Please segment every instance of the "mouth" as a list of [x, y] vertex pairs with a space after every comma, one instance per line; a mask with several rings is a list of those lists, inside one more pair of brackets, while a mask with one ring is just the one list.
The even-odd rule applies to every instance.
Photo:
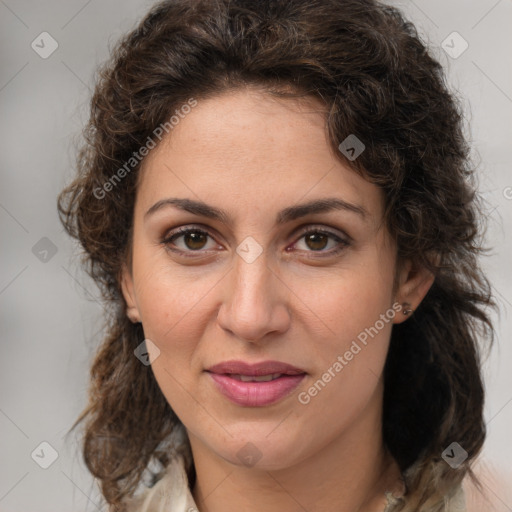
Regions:
[[264, 361], [257, 363], [252, 363], [236, 360], [232, 360], [215, 364], [206, 370], [212, 373], [232, 375], [246, 377], [266, 377], [269, 381], [273, 376], [286, 375], [292, 375], [305, 374], [306, 371], [290, 364], [278, 361]]
[[258, 376], [254, 376], [237, 374], [231, 374], [225, 373], [227, 374], [221, 374], [243, 382], [267, 382], [272, 381], [284, 376], [288, 376], [286, 374], [278, 373], [271, 374]]
[[207, 370], [217, 390], [224, 396], [237, 405], [248, 407], [258, 407], [267, 406], [278, 402], [291, 393], [302, 381], [307, 376], [305, 371], [286, 363], [270, 361], [251, 365], [240, 361], [231, 361], [216, 365]]

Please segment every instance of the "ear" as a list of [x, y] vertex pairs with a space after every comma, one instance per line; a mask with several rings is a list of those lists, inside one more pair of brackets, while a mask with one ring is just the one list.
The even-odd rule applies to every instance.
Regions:
[[124, 263], [122, 267], [120, 276], [121, 286], [122, 292], [127, 305], [126, 313], [129, 319], [134, 323], [141, 322], [140, 315], [135, 298], [133, 279], [131, 272], [128, 268], [128, 266]]
[[422, 265], [415, 265], [408, 259], [403, 265], [399, 271], [397, 289], [395, 295], [395, 299], [402, 307], [401, 313], [395, 316], [393, 323], [398, 324], [408, 319], [412, 313], [416, 310], [434, 282], [435, 276]]

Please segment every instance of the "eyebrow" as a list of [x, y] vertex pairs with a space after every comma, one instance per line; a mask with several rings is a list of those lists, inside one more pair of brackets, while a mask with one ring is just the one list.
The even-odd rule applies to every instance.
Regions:
[[[365, 220], [369, 215], [366, 209], [359, 205], [353, 204], [332, 196], [331, 198], [324, 198], [285, 208], [276, 215], [276, 225], [281, 225], [286, 223], [306, 216], [310, 214], [321, 213], [326, 213], [331, 211], [342, 210], [356, 214]], [[168, 206], [174, 206], [181, 210], [189, 212], [193, 214], [217, 220], [227, 225], [231, 224], [230, 218], [227, 212], [221, 209], [214, 207], [203, 202], [185, 198], [167, 198], [158, 201], [149, 208], [144, 216], [145, 221], [151, 215]]]

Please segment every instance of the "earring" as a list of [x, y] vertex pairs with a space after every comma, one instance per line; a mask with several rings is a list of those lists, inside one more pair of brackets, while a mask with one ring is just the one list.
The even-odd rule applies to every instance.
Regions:
[[406, 302], [402, 304], [403, 308], [404, 308], [403, 313], [406, 317], [414, 311], [411, 307], [411, 304]]

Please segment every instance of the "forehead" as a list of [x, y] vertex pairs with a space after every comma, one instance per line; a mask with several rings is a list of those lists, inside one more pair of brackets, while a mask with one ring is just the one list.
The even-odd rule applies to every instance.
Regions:
[[260, 210], [264, 204], [266, 210], [277, 210], [286, 205], [330, 195], [337, 195], [347, 201], [359, 204], [377, 217], [382, 211], [382, 195], [380, 189], [363, 178], [333, 154], [326, 133], [323, 105], [315, 98], [299, 99], [279, 99], [257, 90], [248, 88], [229, 92], [204, 100], [198, 99], [196, 104], [146, 157], [139, 182], [138, 203], [147, 209], [155, 202], [167, 196], [178, 196], [199, 199], [229, 209], [231, 205], [242, 205], [244, 209]]

